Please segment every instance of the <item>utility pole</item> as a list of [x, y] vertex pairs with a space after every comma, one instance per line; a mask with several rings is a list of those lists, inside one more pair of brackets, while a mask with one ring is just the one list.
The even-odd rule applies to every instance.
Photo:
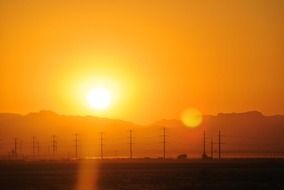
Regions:
[[206, 151], [206, 133], [204, 128], [203, 137], [203, 152], [202, 157], [203, 159], [207, 158]]
[[55, 154], [57, 151], [57, 142], [56, 137], [54, 134], [52, 137], [52, 153], [54, 157], [55, 155]]
[[0, 148], [2, 149], [3, 148], [2, 145], [2, 139], [0, 139]]
[[36, 139], [34, 135], [32, 138], [32, 145], [33, 157], [35, 157], [35, 143]]
[[102, 161], [103, 159], [103, 132], [101, 132], [100, 135], [100, 142], [101, 156]]
[[37, 144], [37, 155], [39, 155], [40, 149], [39, 140], [38, 138], [36, 142]]
[[18, 145], [18, 140], [16, 137], [14, 140], [14, 155], [16, 159], [17, 157], [17, 153], [18, 149], [17, 151]]
[[218, 140], [219, 140], [218, 144], [219, 148], [219, 157], [218, 157], [220, 161], [221, 157], [221, 132], [219, 128], [218, 136]]
[[48, 142], [48, 153], [49, 157], [51, 153], [51, 144], [52, 143]]
[[130, 130], [129, 133], [130, 133], [129, 140], [129, 147], [130, 155], [130, 159], [134, 158], [133, 157], [133, 145], [132, 134], [132, 130]]
[[213, 138], [211, 138], [211, 157], [213, 160], [213, 147], [214, 149], [213, 144]]
[[166, 129], [164, 126], [163, 131], [163, 158], [165, 161], [166, 157]]
[[75, 158], [78, 159], [78, 136], [79, 136], [76, 132], [75, 137]]
[[20, 138], [19, 147], [19, 153], [23, 159], [24, 156], [23, 151], [23, 143], [21, 139]]

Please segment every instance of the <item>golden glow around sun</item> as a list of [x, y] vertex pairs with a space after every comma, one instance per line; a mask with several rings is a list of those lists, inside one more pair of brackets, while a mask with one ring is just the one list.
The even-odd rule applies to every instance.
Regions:
[[102, 87], [98, 87], [93, 89], [87, 94], [87, 97], [86, 97], [88, 105], [93, 108], [98, 110], [102, 110], [106, 109], [110, 106], [112, 98], [110, 91], [106, 88]]
[[190, 108], [186, 110], [182, 113], [181, 118], [182, 121], [185, 126], [192, 128], [198, 127], [201, 124], [202, 120], [202, 113], [198, 110], [194, 108]]

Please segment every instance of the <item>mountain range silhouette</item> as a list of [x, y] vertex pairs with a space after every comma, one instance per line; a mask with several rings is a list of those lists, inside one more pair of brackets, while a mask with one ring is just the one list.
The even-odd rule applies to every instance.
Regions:
[[152, 155], [159, 156], [161, 149], [161, 142], [162, 128], [166, 127], [167, 139], [167, 148], [168, 154], [174, 155], [182, 152], [189, 153], [193, 152], [197, 153], [202, 151], [202, 147], [203, 131], [206, 130], [206, 144], [207, 150], [209, 150], [211, 138], [214, 142], [214, 151], [217, 151], [215, 144], [218, 143], [218, 131], [221, 130], [224, 152], [228, 153], [245, 152], [273, 152], [278, 153], [284, 151], [283, 136], [284, 138], [284, 116], [280, 115], [266, 116], [257, 111], [253, 111], [242, 113], [221, 113], [215, 116], [211, 115], [204, 115], [202, 124], [198, 127], [194, 128], [187, 128], [179, 119], [165, 119], [146, 125], [140, 125], [126, 121], [115, 119], [102, 118], [93, 116], [78, 116], [60, 115], [50, 111], [41, 111], [24, 115], [9, 113], [0, 113], [0, 132], [3, 143], [2, 154], [9, 151], [13, 148], [13, 139], [16, 138], [23, 140], [23, 152], [31, 152], [31, 137], [34, 136], [41, 140], [43, 148], [42, 152], [46, 152], [49, 145], [50, 137], [55, 134], [58, 138], [61, 152], [68, 152], [72, 155], [72, 142], [73, 134], [77, 133], [81, 135], [81, 143], [89, 145], [81, 152], [98, 152], [99, 133], [103, 131], [106, 147], [106, 155], [111, 155], [115, 152], [126, 156], [128, 153], [128, 133], [131, 128], [134, 132], [135, 140], [135, 155], [140, 156]]

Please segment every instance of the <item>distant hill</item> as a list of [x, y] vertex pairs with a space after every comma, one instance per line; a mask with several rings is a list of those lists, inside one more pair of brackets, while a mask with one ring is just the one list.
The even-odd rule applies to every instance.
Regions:
[[206, 132], [206, 149], [210, 150], [210, 142], [212, 138], [214, 142], [214, 151], [217, 151], [217, 138], [218, 130], [221, 130], [224, 154], [243, 152], [262, 152], [264, 153], [275, 152], [279, 153], [284, 152], [284, 116], [280, 115], [269, 116], [265, 116], [261, 113], [256, 111], [241, 113], [221, 113], [215, 116], [210, 115], [204, 116], [203, 122], [198, 128], [188, 128], [179, 120], [161, 120], [151, 124], [143, 126], [129, 122], [120, 120], [88, 116], [74, 116], [60, 115], [50, 111], [42, 111], [25, 115], [6, 113], [0, 113], [0, 133], [3, 148], [0, 151], [2, 155], [13, 150], [15, 137], [22, 147], [22, 153], [27, 155], [31, 154], [32, 144], [31, 136], [35, 136], [40, 140], [41, 146], [41, 155], [47, 155], [50, 150], [51, 135], [56, 135], [58, 142], [58, 154], [65, 155], [74, 153], [74, 133], [80, 134], [81, 153], [85, 155], [99, 155], [100, 133], [103, 132], [105, 148], [105, 155], [110, 156], [118, 155], [123, 156], [128, 156], [129, 129], [132, 129], [134, 138], [135, 145], [134, 154], [137, 156], [157, 156], [161, 155], [162, 145], [162, 128], [166, 126], [167, 151], [169, 155], [176, 155], [180, 153], [199, 154], [202, 152], [203, 132], [205, 128]]
[[[206, 134], [206, 140], [208, 143], [207, 150], [209, 150], [211, 138], [215, 143], [218, 143], [218, 131], [221, 130], [221, 139], [224, 144], [222, 145], [227, 153], [245, 152], [249, 152], [251, 151], [259, 153], [284, 153], [284, 116], [282, 115], [265, 116], [261, 113], [256, 111], [249, 111], [251, 112], [239, 113], [221, 113], [215, 116], [209, 115], [205, 116], [201, 125], [196, 128], [186, 128], [180, 120], [162, 120], [151, 124], [154, 126], [158, 125], [167, 127], [179, 135], [192, 140], [193, 144], [195, 143], [202, 142], [202, 134], [205, 128]], [[201, 146], [199, 146], [200, 150]]]
[[[264, 116], [261, 112], [253, 111], [242, 113], [220, 113], [216, 116], [209, 115], [203, 116], [203, 121], [200, 128], [206, 128], [209, 130], [220, 128], [223, 130], [229, 130], [230, 132], [239, 133], [240, 129], [245, 129], [245, 133], [251, 133], [248, 131], [253, 130], [280, 130], [280, 131], [284, 130], [284, 116], [282, 115]], [[161, 120], [150, 125], [159, 125], [171, 127], [185, 127], [181, 121], [173, 119], [174, 120]]]
[[[216, 116], [208, 115], [204, 116], [202, 124], [198, 127], [193, 129], [188, 129], [194, 131], [202, 130], [206, 129], [209, 133], [218, 131], [219, 129], [225, 134], [230, 136], [251, 137], [256, 137], [260, 138], [261, 137], [280, 138], [284, 137], [284, 116], [281, 115], [265, 116], [260, 112], [254, 111], [242, 113], [221, 113]], [[186, 128], [180, 120], [162, 120], [152, 124], [153, 126], [157, 125], [166, 126], [170, 128]]]

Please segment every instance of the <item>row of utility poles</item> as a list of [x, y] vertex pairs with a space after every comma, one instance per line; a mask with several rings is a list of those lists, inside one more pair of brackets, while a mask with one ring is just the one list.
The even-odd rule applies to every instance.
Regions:
[[[213, 159], [214, 151], [214, 144], [218, 144], [218, 158], [220, 161], [222, 152], [221, 145], [223, 144], [221, 140], [221, 132], [219, 129], [218, 134], [218, 143], [214, 143], [212, 138], [211, 141], [211, 153], [210, 157], [207, 155], [206, 150], [206, 133], [204, 129], [203, 136], [203, 150], [202, 157], [203, 159], [207, 159], [209, 158]], [[57, 152], [58, 148], [58, 141], [56, 136], [52, 134], [51, 139], [51, 146], [49, 146], [48, 152], [55, 156]], [[40, 150], [39, 139], [34, 136], [32, 138], [32, 151], [34, 159], [37, 155], [39, 155]], [[166, 158], [166, 152], [167, 138], [166, 130], [165, 126], [162, 130], [162, 148], [163, 156], [162, 154], [164, 161]], [[133, 130], [129, 130], [129, 159], [133, 159]], [[75, 158], [78, 159], [79, 157], [79, 134], [75, 133], [77, 134], [74, 134], [74, 144]], [[104, 134], [102, 131], [100, 134], [100, 158], [104, 160]], [[19, 143], [17, 138], [15, 138], [14, 141], [14, 147], [13, 154], [16, 158], [18, 154], [19, 144]]]
[[12, 151], [12, 157], [13, 155], [16, 159], [18, 155], [18, 153], [22, 151], [22, 141], [18, 141], [20, 140], [17, 138], [15, 138], [14, 141], [14, 149]]
[[[214, 144], [218, 144], [218, 158], [220, 161], [221, 157], [221, 151], [222, 153], [221, 145], [223, 144], [221, 140], [221, 130], [219, 130], [218, 133], [218, 143], [214, 143], [213, 138], [211, 138], [211, 144], [210, 142], [211, 146], [211, 159], [215, 158], [214, 157]], [[205, 159], [209, 158], [206, 152], [206, 133], [204, 129], [203, 136], [203, 151], [202, 158]]]
[[[129, 130], [129, 158], [132, 159], [133, 159], [133, 131], [131, 130]], [[101, 131], [100, 136], [100, 155], [101, 159], [104, 159], [104, 141], [103, 134]], [[76, 138], [76, 149], [75, 147], [76, 153], [76, 159], [77, 157], [77, 144], [78, 146], [77, 140], [77, 136]]]
[[[129, 130], [129, 158], [132, 159], [133, 159], [133, 131], [131, 130]], [[162, 140], [163, 148], [163, 158], [165, 161], [166, 157], [166, 128], [163, 128], [163, 132], [162, 136], [163, 142]], [[103, 134], [101, 131], [100, 136], [100, 158], [103, 159], [104, 159], [104, 141]], [[219, 129], [218, 134], [218, 158], [220, 161], [221, 157], [221, 143], [222, 145], [221, 138], [221, 132]], [[203, 153], [202, 157], [205, 158], [207, 158], [208, 157], [206, 153], [206, 134], [204, 129], [204, 134], [203, 149]], [[78, 158], [78, 134], [75, 134], [75, 157]], [[211, 140], [211, 159], [213, 159], [214, 149], [214, 143], [212, 138]]]

